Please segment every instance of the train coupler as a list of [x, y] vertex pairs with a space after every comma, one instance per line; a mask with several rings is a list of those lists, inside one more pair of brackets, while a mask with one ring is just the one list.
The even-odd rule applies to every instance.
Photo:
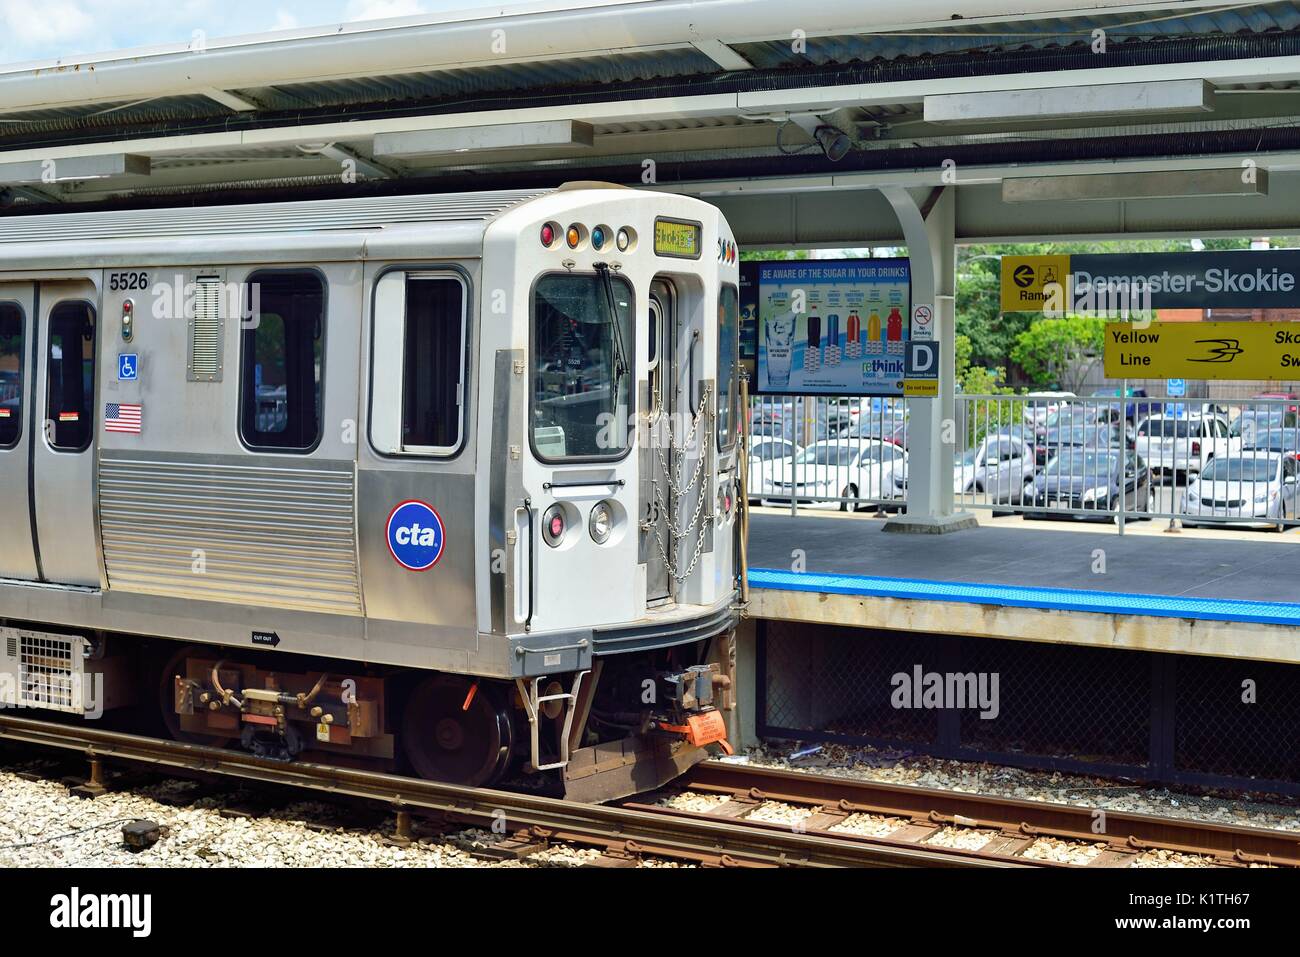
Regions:
[[661, 721], [656, 725], [660, 730], [683, 735], [688, 744], [697, 747], [702, 747], [716, 742], [727, 755], [734, 754], [734, 749], [727, 739], [726, 725], [721, 713], [716, 708], [686, 716], [685, 724], [673, 724]]
[[717, 663], [689, 667], [682, 671], [658, 675], [672, 713], [666, 718], [655, 722], [655, 726], [661, 731], [683, 735], [688, 744], [698, 747], [717, 742], [728, 755], [735, 752], [726, 739], [726, 725], [721, 712], [714, 707], [715, 692], [730, 687], [729, 678], [723, 674]]

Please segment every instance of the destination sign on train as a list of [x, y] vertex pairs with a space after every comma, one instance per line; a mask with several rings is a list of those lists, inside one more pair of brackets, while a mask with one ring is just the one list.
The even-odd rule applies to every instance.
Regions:
[[701, 227], [698, 223], [684, 222], [660, 217], [655, 220], [654, 237], [654, 248], [657, 255], [696, 259], [701, 255]]
[[[1053, 303], [1062, 311], [1122, 318], [1152, 308], [1293, 308], [1300, 285], [1300, 249], [1197, 252], [1090, 254], [1079, 255], [1005, 256], [1001, 260], [1001, 307], [1003, 311], [1040, 312]], [[1057, 287], [1055, 300], [1052, 294], [1053, 283]]]
[[1148, 324], [1108, 323], [1105, 330], [1104, 367], [1106, 378], [1134, 378], [1261, 379], [1283, 380], [1300, 377], [1300, 323], [1282, 322], [1153, 322]]

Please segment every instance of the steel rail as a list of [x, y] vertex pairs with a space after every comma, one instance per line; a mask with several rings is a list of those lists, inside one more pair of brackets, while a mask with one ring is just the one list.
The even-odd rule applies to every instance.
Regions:
[[504, 814], [512, 832], [526, 830], [539, 839], [583, 841], [628, 852], [746, 866], [834, 867], [839, 866], [943, 867], [1022, 866], [1028, 862], [992, 861], [949, 849], [900, 847], [848, 837], [806, 834], [730, 821], [701, 819], [688, 815], [667, 815], [602, 805], [583, 804], [555, 798], [447, 784], [383, 773], [307, 762], [276, 762], [239, 752], [112, 731], [0, 716], [0, 739], [84, 753], [91, 760], [108, 758], [305, 788], [338, 796], [382, 803], [399, 810], [433, 812], [452, 820], [491, 827]]
[[[1043, 836], [1090, 843], [1104, 842], [1116, 849], [1129, 851], [1168, 850], [1214, 857], [1228, 864], [1271, 864], [1284, 867], [1300, 867], [1300, 833], [1114, 811], [1099, 812], [1092, 808], [819, 775], [794, 771], [704, 761], [673, 783], [699, 792], [745, 795], [752, 799], [817, 805], [946, 824], [998, 829], [1002, 833], [1034, 837]], [[1093, 827], [1102, 824], [1100, 833]]]

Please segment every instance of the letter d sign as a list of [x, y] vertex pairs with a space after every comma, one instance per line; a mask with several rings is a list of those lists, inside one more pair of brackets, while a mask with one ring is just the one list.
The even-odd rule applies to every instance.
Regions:
[[905, 379], [938, 379], [938, 343], [934, 341], [918, 341], [912, 340], [907, 343], [907, 350], [905, 356]]

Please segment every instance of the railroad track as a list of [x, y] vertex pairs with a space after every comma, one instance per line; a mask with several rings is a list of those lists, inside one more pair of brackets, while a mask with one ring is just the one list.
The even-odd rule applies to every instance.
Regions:
[[432, 819], [436, 823], [492, 828], [504, 818], [509, 833], [494, 848], [502, 856], [522, 857], [553, 842], [601, 848], [606, 866], [633, 865], [640, 856], [661, 857], [711, 866], [763, 867], [928, 866], [957, 867], [1019, 867], [1037, 863], [951, 849], [875, 841], [853, 835], [805, 832], [750, 822], [632, 807], [582, 804], [549, 797], [451, 785], [377, 772], [305, 762], [283, 763], [257, 758], [246, 753], [116, 732], [0, 716], [0, 740], [81, 753], [89, 760], [88, 792], [103, 787], [103, 761], [113, 760], [303, 788], [337, 797], [380, 803], [397, 811], [397, 840], [410, 839], [412, 814]]
[[[668, 788], [723, 798], [706, 812], [683, 810], [633, 797], [612, 806], [583, 804], [550, 797], [452, 785], [384, 773], [306, 762], [281, 763], [239, 752], [110, 731], [0, 716], [0, 740], [79, 753], [89, 759], [89, 791], [102, 787], [102, 764], [105, 759], [294, 787], [385, 806], [396, 812], [396, 840], [410, 840], [412, 814], [442, 826], [474, 826], [492, 830], [504, 819], [508, 831], [486, 856], [523, 858], [556, 842], [600, 848], [602, 866], [629, 866], [642, 856], [668, 858], [709, 866], [766, 867], [888, 866], [999, 867], [1070, 867], [1074, 865], [1022, 856], [1040, 838], [1106, 846], [1087, 866], [1125, 866], [1144, 850], [1165, 850], [1210, 857], [1223, 866], [1269, 865], [1300, 868], [1300, 836], [1278, 831], [1108, 811], [1098, 832], [1096, 811], [1086, 808], [711, 762], [696, 765]], [[900, 827], [877, 835], [831, 830], [857, 814], [897, 820]], [[942, 832], [967, 829], [996, 832], [978, 848], [952, 847], [929, 843]], [[797, 824], [750, 818], [755, 810], [769, 801], [803, 810]]]
[[[1102, 815], [1090, 808], [808, 774], [800, 772], [709, 762], [695, 766], [673, 783], [671, 788], [727, 798], [706, 812], [685, 812], [633, 799], [620, 805], [647, 813], [689, 814], [696, 819], [738, 818], [771, 801], [812, 812], [798, 824], [809, 836], [839, 833], [829, 830], [858, 814], [898, 820], [899, 828], [876, 840], [883, 845], [923, 847], [943, 830], [966, 829], [996, 832], [983, 847], [966, 853], [1003, 863], [1048, 864], [1021, 855], [1043, 837], [1079, 844], [1106, 845], [1087, 865], [1058, 864], [1054, 866], [1125, 867], [1143, 852], [1164, 850], [1213, 858], [1221, 866], [1269, 865], [1300, 868], [1300, 834], [1264, 829], [1108, 811]], [[757, 825], [788, 830], [789, 823]]]

